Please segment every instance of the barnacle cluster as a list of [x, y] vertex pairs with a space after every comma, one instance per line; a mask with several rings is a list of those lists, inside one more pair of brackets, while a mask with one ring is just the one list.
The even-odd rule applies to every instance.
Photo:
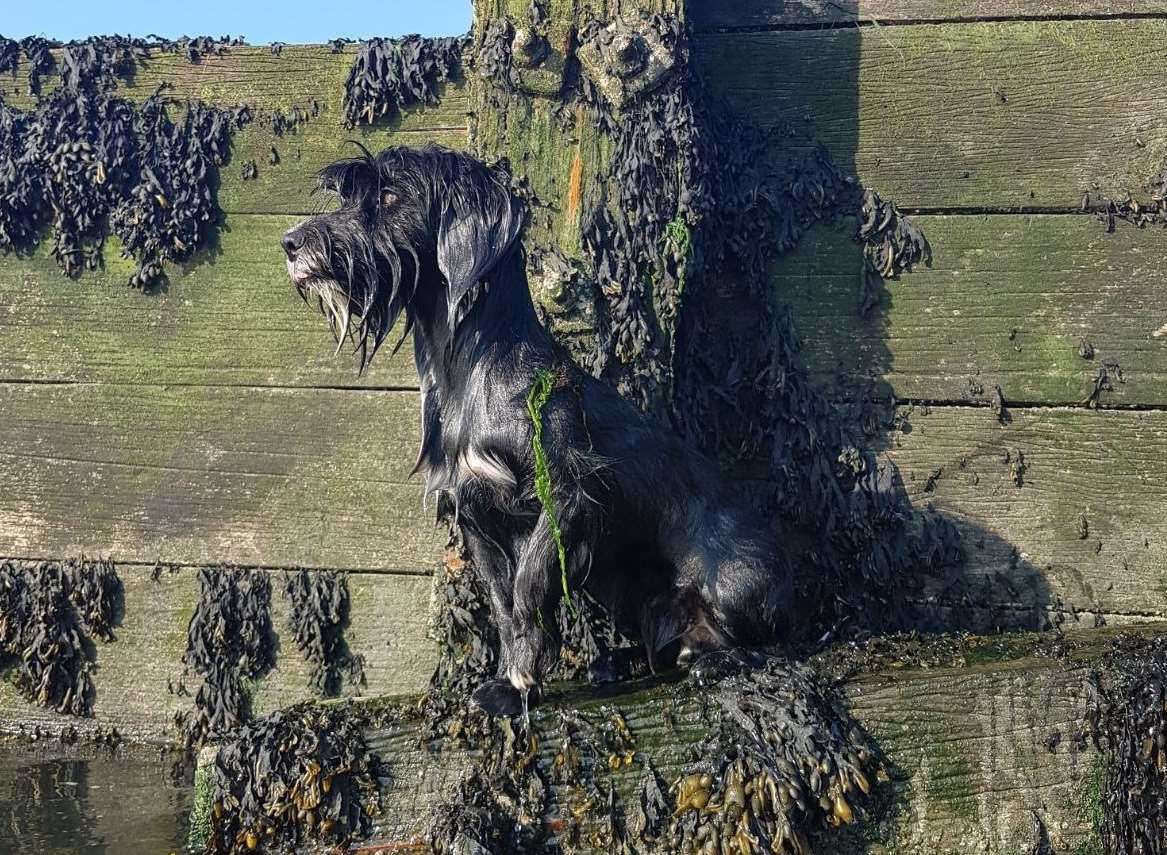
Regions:
[[81, 561], [31, 563], [7, 561], [0, 563], [0, 669], [11, 666], [13, 684], [28, 700], [63, 713], [86, 717], [92, 713], [94, 686], [91, 673], [95, 658], [92, 637], [107, 642], [114, 640], [113, 625], [121, 596], [121, 583], [111, 561]]
[[383, 117], [394, 119], [403, 108], [416, 104], [433, 105], [438, 103], [438, 83], [456, 78], [461, 72], [462, 54], [466, 39], [458, 37], [432, 38], [411, 35], [400, 39], [375, 38], [361, 43], [345, 83], [344, 106], [344, 120], [347, 127], [352, 128], [360, 124], [370, 124]]
[[1107, 225], [1107, 232], [1115, 232], [1119, 219], [1141, 228], [1152, 226], [1167, 226], [1167, 164], [1164, 164], [1157, 175], [1149, 181], [1146, 188], [1147, 198], [1141, 201], [1128, 192], [1117, 198], [1107, 198], [1102, 200], [1100, 208], [1093, 203], [1089, 193], [1083, 195], [1081, 208], [1083, 212], [1094, 210], [1099, 220]]
[[671, 851], [709, 855], [752, 855], [756, 853], [811, 854], [810, 833], [818, 828], [850, 824], [863, 815], [865, 800], [877, 781], [888, 778], [870, 739], [847, 714], [839, 698], [806, 666], [771, 662], [761, 669], [728, 677], [716, 686], [709, 701], [712, 735], [697, 748], [703, 759], [670, 786], [675, 808], [665, 837]]
[[316, 841], [340, 847], [368, 830], [372, 816], [380, 812], [379, 759], [369, 752], [362, 733], [361, 717], [352, 715], [347, 707], [323, 707], [304, 703], [243, 725], [228, 735], [217, 752], [213, 768], [209, 850], [218, 853], [297, 851], [299, 847]]
[[258, 679], [274, 666], [276, 657], [275, 638], [271, 621], [271, 582], [267, 571], [217, 566], [199, 568], [198, 573], [200, 594], [188, 627], [187, 644], [183, 657], [184, 675], [193, 672], [203, 680], [195, 695], [193, 710], [177, 714], [176, 721], [187, 749], [203, 744], [210, 738], [229, 734], [248, 721], [250, 714], [246, 681]]
[[296, 647], [313, 666], [311, 687], [322, 696], [338, 695], [345, 674], [357, 685], [364, 684], [363, 659], [351, 654], [344, 640], [344, 630], [348, 621], [350, 605], [346, 574], [338, 571], [309, 572], [303, 569], [286, 575], [284, 594], [289, 603], [289, 621]]
[[[25, 111], [0, 99], [0, 251], [29, 251], [38, 242], [45, 227], [50, 231], [54, 260], [69, 277], [101, 266], [104, 241], [110, 232], [121, 238], [122, 253], [138, 262], [130, 284], [143, 289], [159, 283], [163, 261], [185, 261], [210, 238], [220, 217], [214, 194], [219, 167], [228, 159], [232, 133], [252, 118], [246, 106], [229, 111], [197, 102], [179, 103], [166, 97], [161, 87], [140, 104], [116, 94], [118, 81], [131, 77], [138, 63], [155, 50], [184, 51], [194, 61], [207, 53], [223, 51], [223, 41], [204, 39], [159, 42], [119, 37], [97, 37], [62, 45], [39, 39], [24, 39], [18, 52], [10, 41], [0, 37], [0, 66], [14, 70], [20, 52], [25, 55], [33, 106]], [[60, 84], [45, 92], [40, 79], [56, 67]]]
[[1088, 678], [1087, 728], [1093, 742], [1106, 758], [1105, 780], [1101, 788], [1102, 825], [1100, 831], [1107, 852], [1135, 855], [1161, 855], [1167, 851], [1167, 636], [1144, 637], [1131, 635], [1119, 637], [1103, 660], [1102, 668]]

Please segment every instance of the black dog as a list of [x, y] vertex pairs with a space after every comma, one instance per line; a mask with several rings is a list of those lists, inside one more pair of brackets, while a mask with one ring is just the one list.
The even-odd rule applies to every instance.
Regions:
[[351, 338], [366, 367], [402, 313], [405, 318], [402, 340], [412, 330], [422, 397], [422, 437], [417, 464], [427, 488], [451, 509], [471, 558], [489, 584], [492, 612], [501, 640], [498, 677], [477, 688], [473, 700], [490, 713], [513, 714], [538, 697], [540, 680], [559, 654], [555, 614], [561, 598], [582, 587], [605, 608], [624, 633], [643, 639], [650, 665], [667, 649], [685, 665], [701, 654], [780, 642], [789, 628], [790, 576], [776, 539], [705, 457], [685, 444], [666, 427], [646, 418], [608, 386], [578, 369], [540, 324], [529, 294], [520, 234], [525, 209], [509, 190], [507, 177], [464, 154], [433, 146], [418, 149], [401, 147], [332, 164], [319, 174], [319, 187], [339, 197], [340, 209], [312, 218], [290, 230], [282, 239], [290, 275], [301, 296], [316, 298], [339, 344]]

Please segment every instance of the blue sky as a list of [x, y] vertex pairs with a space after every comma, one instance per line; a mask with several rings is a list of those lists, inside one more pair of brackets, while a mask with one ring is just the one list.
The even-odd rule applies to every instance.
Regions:
[[115, 33], [142, 36], [154, 33], [171, 38], [183, 35], [241, 35], [254, 44], [278, 41], [289, 43], [322, 42], [340, 36], [356, 39], [378, 36], [398, 36], [416, 32], [425, 35], [459, 35], [469, 30], [472, 0], [285, 0], [278, 2], [247, 0], [140, 0], [4, 0], [5, 9], [0, 19], [0, 35], [15, 39], [34, 34], [65, 41], [95, 34]]

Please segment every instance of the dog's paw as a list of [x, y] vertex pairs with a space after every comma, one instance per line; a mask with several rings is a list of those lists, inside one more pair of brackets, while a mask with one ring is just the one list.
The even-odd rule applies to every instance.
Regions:
[[757, 651], [744, 648], [726, 648], [705, 652], [695, 659], [689, 669], [689, 679], [703, 687], [712, 685], [736, 674], [759, 667], [765, 662], [765, 656]]
[[[522, 693], [508, 681], [500, 679], [494, 679], [481, 684], [471, 695], [471, 706], [481, 709], [489, 715], [509, 717], [522, 714], [524, 710], [524, 701]], [[532, 701], [534, 693], [527, 700]]]
[[614, 656], [609, 652], [596, 658], [589, 664], [587, 672], [587, 680], [592, 685], [606, 685], [618, 682], [621, 678], [620, 668]]

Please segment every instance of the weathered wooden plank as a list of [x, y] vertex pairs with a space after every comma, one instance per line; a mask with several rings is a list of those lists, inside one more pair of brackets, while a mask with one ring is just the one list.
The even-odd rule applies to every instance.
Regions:
[[[847, 385], [863, 389], [874, 382], [901, 399], [986, 402], [997, 384], [1007, 400], [1076, 405], [1090, 398], [1100, 368], [1106, 363], [1122, 365], [1124, 382], [1113, 381], [1114, 391], [1101, 394], [1102, 404], [1167, 405], [1167, 311], [1159, 310], [1163, 259], [1167, 253], [1167, 231], [1122, 225], [1112, 235], [1092, 216], [1001, 216], [921, 216], [916, 219], [932, 243], [933, 264], [885, 284], [867, 315], [860, 316], [861, 248], [853, 242], [854, 224], [818, 227], [777, 263], [774, 278], [779, 299], [790, 304], [810, 369], [824, 382], [841, 375]], [[1084, 342], [1093, 347], [1093, 359], [1079, 355]]]
[[695, 53], [716, 95], [739, 114], [763, 123], [808, 115], [838, 163], [904, 207], [1078, 208], [1084, 191], [1099, 189], [1104, 193], [1138, 192], [1159, 171], [1167, 153], [1167, 88], [1158, 55], [1167, 30], [1167, 19], [1091, 21], [1031, 21], [702, 35]]
[[[420, 144], [431, 140], [459, 148], [466, 147], [468, 99], [461, 85], [441, 85], [441, 104], [411, 108], [392, 120], [351, 130], [343, 128], [343, 85], [357, 48], [352, 45], [336, 55], [325, 46], [289, 46], [276, 57], [267, 47], [230, 47], [223, 56], [206, 56], [195, 64], [176, 54], [156, 54], [141, 63], [132, 81], [119, 87], [128, 97], [145, 98], [161, 83], [169, 84], [169, 93], [179, 99], [198, 99], [228, 107], [247, 103], [256, 115], [252, 124], [234, 135], [232, 160], [222, 168], [218, 198], [220, 206], [228, 212], [302, 213], [315, 211], [321, 202], [312, 198], [313, 174], [325, 164], [358, 151], [348, 140], [357, 140], [374, 151], [391, 144]], [[280, 137], [273, 134], [270, 118], [278, 110], [289, 114], [294, 107], [317, 114], [295, 131]], [[14, 79], [5, 76], [0, 82], [10, 103], [27, 107], [30, 100], [21, 74]], [[259, 175], [253, 180], [242, 179], [242, 166], [251, 159], [256, 161]], [[271, 165], [269, 159], [273, 145], [279, 154], [279, 164]]]
[[[879, 671], [860, 675], [844, 686], [853, 716], [872, 734], [894, 768], [889, 810], [878, 825], [822, 836], [814, 851], [839, 853], [880, 852], [974, 853], [1023, 851], [1031, 836], [1033, 811], [1044, 821], [1056, 851], [1084, 851], [1095, 840], [1092, 809], [1097, 807], [1096, 777], [1101, 759], [1093, 749], [1078, 750], [1069, 743], [1081, 725], [1085, 674], [1096, 664], [1109, 633], [1070, 635], [1087, 645], [1064, 661], [1025, 655], [957, 667]], [[691, 696], [631, 685], [618, 694], [598, 698], [586, 689], [552, 695], [547, 708], [532, 716], [541, 767], [547, 769], [562, 742], [553, 735], [557, 720], [553, 707], [564, 706], [595, 715], [600, 704], [618, 706], [636, 739], [638, 762], [614, 774], [621, 805], [635, 805], [646, 756], [666, 781], [672, 781], [692, 766], [691, 747], [705, 735], [698, 706]], [[469, 759], [455, 750], [436, 753], [421, 746], [412, 726], [400, 724], [369, 731], [371, 745], [388, 764], [383, 780], [385, 813], [362, 852], [413, 851], [434, 808], [452, 796]], [[552, 787], [546, 820], [569, 819], [571, 787]], [[1046, 739], [1056, 730], [1064, 740], [1051, 752]], [[571, 847], [591, 852], [581, 840]], [[660, 711], [667, 704], [668, 723]]]
[[[172, 742], [177, 739], [173, 714], [192, 708], [193, 699], [168, 692], [168, 681], [177, 685], [182, 674], [187, 627], [199, 595], [195, 568], [162, 571], [156, 582], [151, 579], [151, 568], [143, 565], [119, 565], [118, 572], [124, 587], [124, 614], [113, 643], [97, 643], [93, 719], [67, 717], [25, 702], [6, 681], [0, 681], [0, 733], [39, 726], [53, 734], [70, 723], [84, 734], [94, 726], [115, 727], [131, 741]], [[368, 686], [361, 692], [370, 695], [417, 693], [424, 688], [436, 661], [436, 649], [426, 637], [432, 582], [428, 576], [407, 576], [392, 574], [353, 574], [348, 577], [350, 596], [350, 624], [344, 635], [351, 653], [364, 656]], [[283, 573], [273, 570], [272, 623], [279, 642], [276, 667], [253, 686], [254, 712], [261, 713], [311, 697], [310, 667], [296, 648], [288, 624], [288, 605], [283, 595]], [[192, 695], [200, 683], [194, 674], [185, 681]], [[345, 685], [344, 693], [354, 693], [356, 687]]]
[[392, 359], [387, 346], [364, 375], [358, 377], [355, 361], [345, 354], [333, 357], [334, 348], [324, 320], [298, 298], [287, 277], [278, 237], [297, 220], [287, 216], [236, 215], [230, 217], [216, 249], [199, 254], [182, 268], [168, 267], [169, 287], [159, 294], [143, 294], [125, 286], [135, 266], [119, 256], [116, 239], [107, 246], [105, 270], [71, 281], [60, 273], [44, 244], [31, 257], [0, 256], [0, 380], [147, 383], [366, 386], [415, 388], [418, 382], [409, 344]]
[[[1156, 616], [1167, 615], [1167, 526], [1162, 513], [1167, 497], [1167, 412], [1094, 411], [1053, 408], [1011, 409], [1004, 425], [987, 408], [919, 407], [900, 412], [909, 428], [891, 435], [890, 457], [897, 465], [915, 503], [930, 505], [953, 520], [964, 532], [969, 574], [1001, 574], [1000, 599], [1025, 608], [1060, 602], [1082, 609]], [[1017, 460], [1024, 462], [1018, 486]]]
[[417, 450], [417, 394], [342, 390], [291, 390], [224, 387], [0, 384], [0, 555], [43, 557], [98, 553], [120, 561], [226, 562], [270, 566], [302, 566], [428, 572], [445, 541], [422, 509], [421, 484], [408, 476]]
[[[1102, 760], [1094, 750], [1077, 750], [1070, 742], [1082, 726], [1085, 678], [1095, 663], [1088, 660], [1065, 663], [1039, 658], [1028, 658], [1006, 663], [867, 676], [847, 686], [852, 714], [871, 732], [898, 770], [892, 784], [899, 809], [885, 828], [861, 830], [843, 845], [843, 851], [870, 852], [863, 837], [873, 838], [894, 852], [967, 853], [1023, 851], [1032, 839], [1034, 814], [1043, 822], [1057, 851], [1088, 851], [1098, 840], [1092, 817], [1100, 807], [1097, 780]], [[1064, 741], [1055, 751], [1049, 751], [1047, 740], [1056, 731]]]
[[[0, 554], [50, 556], [89, 553], [127, 560], [330, 566], [414, 572], [432, 566], [443, 540], [420, 505], [420, 485], [407, 480], [416, 447], [416, 398], [413, 394], [323, 390], [254, 390], [190, 387], [52, 386], [19, 384], [0, 387], [6, 429], [0, 435]], [[947, 407], [909, 412], [911, 432], [893, 434], [891, 453], [916, 499], [951, 514], [966, 531], [970, 574], [1004, 574], [999, 602], [1028, 609], [1056, 605], [1055, 599], [1101, 614], [1167, 615], [1167, 580], [1159, 569], [1167, 556], [1167, 534], [1159, 511], [1167, 497], [1167, 412], [1094, 411], [1048, 408], [1012, 409], [1010, 425], [1001, 425], [987, 408]], [[1023, 487], [1014, 485], [1012, 464], [1019, 450], [1024, 456]], [[1079, 538], [1079, 515], [1088, 517], [1089, 538]]]
[[866, 22], [889, 23], [1024, 18], [1052, 18], [1056, 17], [1142, 15], [1167, 13], [1167, 4], [1160, 0], [702, 0], [690, 4], [686, 11], [689, 22], [698, 28], [779, 27]]

